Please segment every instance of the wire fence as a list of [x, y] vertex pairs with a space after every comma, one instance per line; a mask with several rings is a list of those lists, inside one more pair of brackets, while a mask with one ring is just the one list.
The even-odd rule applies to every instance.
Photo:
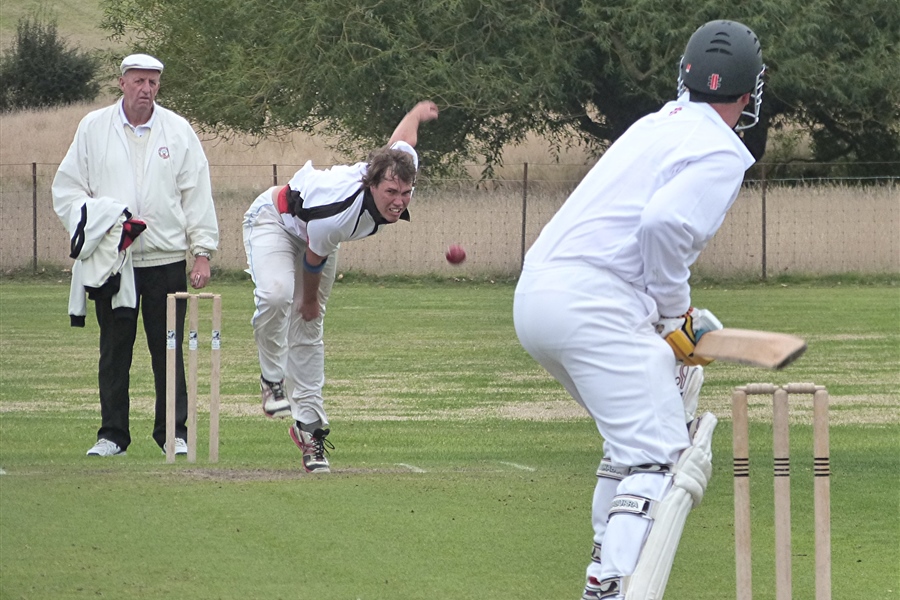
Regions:
[[[856, 178], [819, 176], [812, 180], [780, 171], [778, 178], [767, 178], [763, 167], [761, 176], [747, 180], [725, 222], [693, 268], [695, 273], [713, 276], [761, 278], [785, 274], [900, 273], [900, 187], [895, 176]], [[504, 173], [520, 171], [520, 176], [481, 180], [420, 178], [410, 207], [411, 221], [384, 228], [377, 236], [343, 245], [339, 254], [339, 270], [380, 275], [452, 275], [456, 276], [517, 275], [525, 252], [580, 180], [586, 167], [579, 165], [542, 165], [539, 169], [524, 163], [505, 166]], [[0, 164], [0, 268], [4, 271], [70, 269], [68, 235], [52, 208], [50, 189], [58, 164]], [[272, 185], [284, 185], [300, 165], [269, 164], [265, 165], [210, 165], [220, 233], [220, 247], [213, 265], [229, 270], [246, 269], [241, 225], [244, 212], [259, 193]], [[443, 253], [450, 243], [460, 243], [467, 249], [468, 260], [460, 266], [447, 265]]]

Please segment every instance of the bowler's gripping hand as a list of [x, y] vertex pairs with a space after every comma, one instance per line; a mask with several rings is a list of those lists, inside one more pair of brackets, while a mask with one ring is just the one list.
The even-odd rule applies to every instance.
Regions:
[[419, 120], [419, 124], [437, 119], [439, 114], [439, 110], [436, 104], [432, 101], [424, 100], [426, 101], [421, 101], [414, 106], [410, 113], [414, 114]]
[[693, 355], [696, 344], [704, 333], [724, 328], [722, 323], [708, 310], [691, 307], [685, 314], [678, 317], [662, 317], [655, 325], [657, 333], [666, 340], [671, 347], [677, 359], [687, 366], [705, 366], [713, 360]]

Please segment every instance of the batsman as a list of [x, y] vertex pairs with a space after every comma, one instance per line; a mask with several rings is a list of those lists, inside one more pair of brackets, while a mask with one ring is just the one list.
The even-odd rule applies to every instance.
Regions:
[[514, 322], [521, 344], [591, 414], [604, 441], [592, 506], [594, 536], [583, 600], [649, 600], [662, 598], [688, 512], [701, 503], [711, 472], [711, 438], [717, 419], [710, 413], [694, 418], [705, 362], [694, 355], [693, 347], [705, 332], [723, 327], [710, 311], [691, 307], [690, 268], [721, 225], [754, 158], [736, 132], [758, 124], [765, 68], [757, 35], [741, 22], [718, 20], [703, 24], [689, 39], [680, 62], [677, 99], [637, 121], [605, 153], [546, 226], [527, 254], [514, 298]]

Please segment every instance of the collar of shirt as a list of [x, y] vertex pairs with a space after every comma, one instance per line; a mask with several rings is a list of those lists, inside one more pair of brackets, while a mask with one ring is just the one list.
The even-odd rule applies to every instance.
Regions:
[[123, 125], [130, 127], [135, 134], [140, 137], [149, 132], [155, 120], [156, 116], [155, 103], [154, 104], [154, 109], [148, 122], [144, 124], [136, 126], [133, 125], [129, 122], [124, 110], [123, 100], [119, 100], [119, 115]]
[[726, 136], [731, 142], [744, 161], [745, 169], [749, 169], [755, 162], [755, 160], [741, 139], [740, 135], [732, 128], [731, 128], [709, 103], [698, 102], [689, 104], [702, 112], [719, 128], [728, 133]]
[[[372, 194], [369, 188], [367, 186], [364, 191], [363, 204], [363, 209], [369, 213], [375, 223], [376, 227], [390, 223], [381, 215], [381, 214], [376, 205]], [[399, 218], [406, 221], [410, 221], [410, 215], [408, 209], [405, 209]]]

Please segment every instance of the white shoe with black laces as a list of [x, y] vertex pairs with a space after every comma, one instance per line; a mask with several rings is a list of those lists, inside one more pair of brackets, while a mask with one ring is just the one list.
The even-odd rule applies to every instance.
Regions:
[[330, 473], [330, 465], [327, 455], [329, 450], [335, 448], [325, 437], [330, 433], [330, 429], [315, 428], [312, 433], [304, 431], [296, 421], [288, 430], [291, 438], [304, 455], [302, 459], [304, 468], [308, 473]]
[[289, 401], [285, 398], [283, 380], [278, 382], [271, 382], [260, 376], [260, 384], [262, 400], [262, 408], [265, 415], [270, 418], [278, 418], [290, 416], [291, 413]]

